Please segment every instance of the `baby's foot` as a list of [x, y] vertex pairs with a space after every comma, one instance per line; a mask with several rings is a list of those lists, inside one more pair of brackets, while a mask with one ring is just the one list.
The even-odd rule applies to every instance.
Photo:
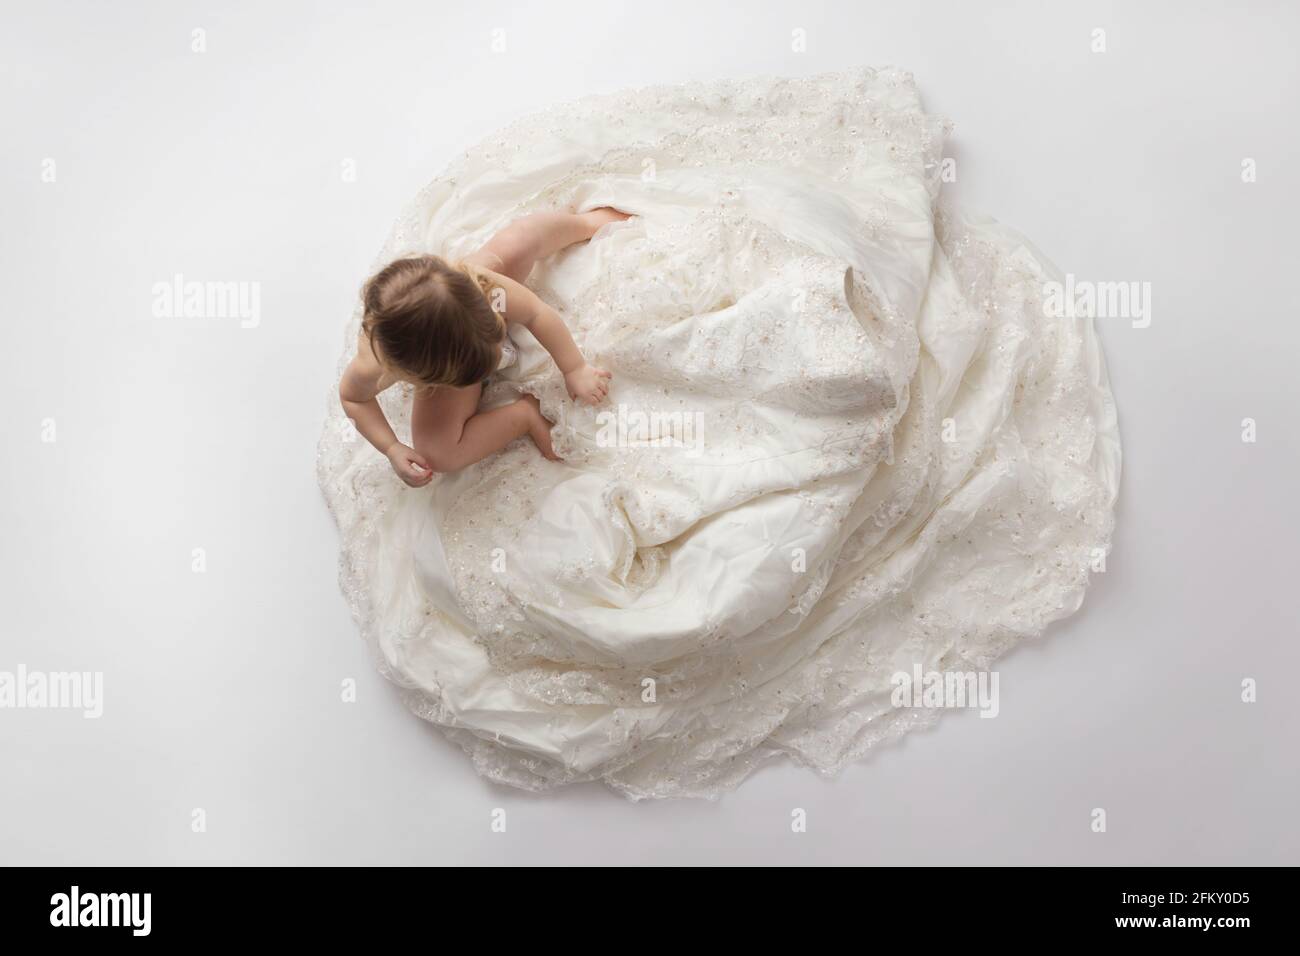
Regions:
[[551, 437], [551, 431], [552, 423], [543, 416], [540, 410], [540, 401], [530, 393], [521, 397], [520, 402], [528, 408], [530, 416], [529, 435], [545, 458], [555, 461], [561, 460], [554, 450]]
[[593, 234], [603, 226], [611, 222], [623, 221], [631, 218], [631, 214], [609, 207], [600, 207], [581, 214], [589, 225]]

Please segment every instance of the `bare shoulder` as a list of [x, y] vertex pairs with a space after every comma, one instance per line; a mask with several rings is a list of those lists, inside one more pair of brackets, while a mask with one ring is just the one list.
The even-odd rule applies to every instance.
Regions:
[[361, 402], [369, 401], [398, 380], [385, 369], [376, 356], [366, 335], [362, 334], [358, 336], [357, 353], [345, 370], [340, 383], [340, 393], [346, 400]]
[[506, 275], [486, 267], [479, 266], [480, 271], [491, 285], [501, 290], [503, 294], [503, 301], [499, 303], [494, 302], [494, 306], [500, 309], [508, 321], [527, 326], [538, 313], [542, 305], [541, 300], [529, 289], [521, 283]]

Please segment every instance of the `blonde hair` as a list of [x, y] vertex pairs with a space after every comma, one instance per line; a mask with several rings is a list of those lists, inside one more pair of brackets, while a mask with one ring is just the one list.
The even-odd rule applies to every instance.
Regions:
[[505, 336], [505, 319], [491, 306], [492, 284], [487, 276], [466, 263], [451, 264], [437, 256], [427, 255], [395, 260], [370, 278], [362, 289], [363, 312], [362, 329], [378, 359], [421, 385], [463, 387], [480, 382], [495, 370], [499, 359], [499, 347]]

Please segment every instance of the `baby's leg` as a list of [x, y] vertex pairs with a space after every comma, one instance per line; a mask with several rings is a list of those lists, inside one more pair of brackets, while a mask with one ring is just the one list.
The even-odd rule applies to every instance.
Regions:
[[537, 260], [546, 258], [572, 244], [588, 240], [602, 226], [609, 222], [626, 219], [630, 216], [606, 206], [581, 214], [559, 213], [536, 213], [514, 221], [497, 233], [477, 252], [468, 257], [468, 261], [485, 266], [523, 284]]
[[[412, 441], [414, 449], [422, 455], [436, 472], [455, 472], [496, 452], [516, 439], [533, 433], [542, 419], [533, 402], [520, 401], [476, 415], [482, 385], [476, 385], [464, 388], [438, 387], [415, 398], [412, 413]], [[545, 436], [549, 444], [549, 426]]]

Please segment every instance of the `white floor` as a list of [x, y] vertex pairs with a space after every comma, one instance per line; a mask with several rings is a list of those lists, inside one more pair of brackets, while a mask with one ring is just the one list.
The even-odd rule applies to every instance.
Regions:
[[[1298, 401], [1300, 88], [1294, 49], [1300, 18], [1294, 4], [776, 3], [686, 2], [549, 4], [150, 3], [124, 7], [88, 2], [7, 6], [0, 44], [2, 275], [9, 300], [3, 383], [0, 564], [5, 598], [0, 669], [103, 671], [104, 715], [95, 721], [66, 710], [0, 709], [0, 860], [9, 863], [1259, 863], [1300, 863], [1297, 566]], [[958, 715], [829, 781], [792, 766], [771, 766], [719, 803], [630, 804], [595, 785], [538, 797], [485, 784], [453, 745], [408, 713], [373, 670], [335, 583], [336, 535], [316, 488], [312, 460], [347, 312], [398, 207], [460, 150], [512, 117], [564, 98], [631, 85], [763, 72], [800, 74], [889, 62], [914, 71], [932, 109], [951, 115], [962, 199], [1022, 229], [1064, 269], [1088, 280], [1151, 282], [1151, 327], [1110, 320], [1103, 329], [1124, 436], [1125, 472], [1115, 550], [1080, 614], [1003, 662], [999, 719]], [[153, 318], [153, 286], [175, 276], [261, 283], [260, 323]], [[792, 809], [807, 810], [807, 833], [791, 832]], [[344, 679], [357, 680], [358, 702], [339, 701]], [[1241, 702], [1244, 679], [1257, 680], [1258, 702]], [[807, 53], [791, 52], [792, 30], [806, 30]], [[1094, 807], [1107, 811], [1107, 832], [1091, 832]], [[491, 831], [493, 809], [506, 809], [506, 833]], [[1094, 27], [1105, 29], [1106, 53], [1092, 53]], [[207, 573], [192, 573], [193, 549], [204, 549]], [[1258, 441], [1242, 442], [1245, 418], [1256, 420]], [[205, 30], [206, 52], [192, 53], [193, 29]], [[1257, 182], [1241, 181], [1246, 158], [1256, 161]]]

